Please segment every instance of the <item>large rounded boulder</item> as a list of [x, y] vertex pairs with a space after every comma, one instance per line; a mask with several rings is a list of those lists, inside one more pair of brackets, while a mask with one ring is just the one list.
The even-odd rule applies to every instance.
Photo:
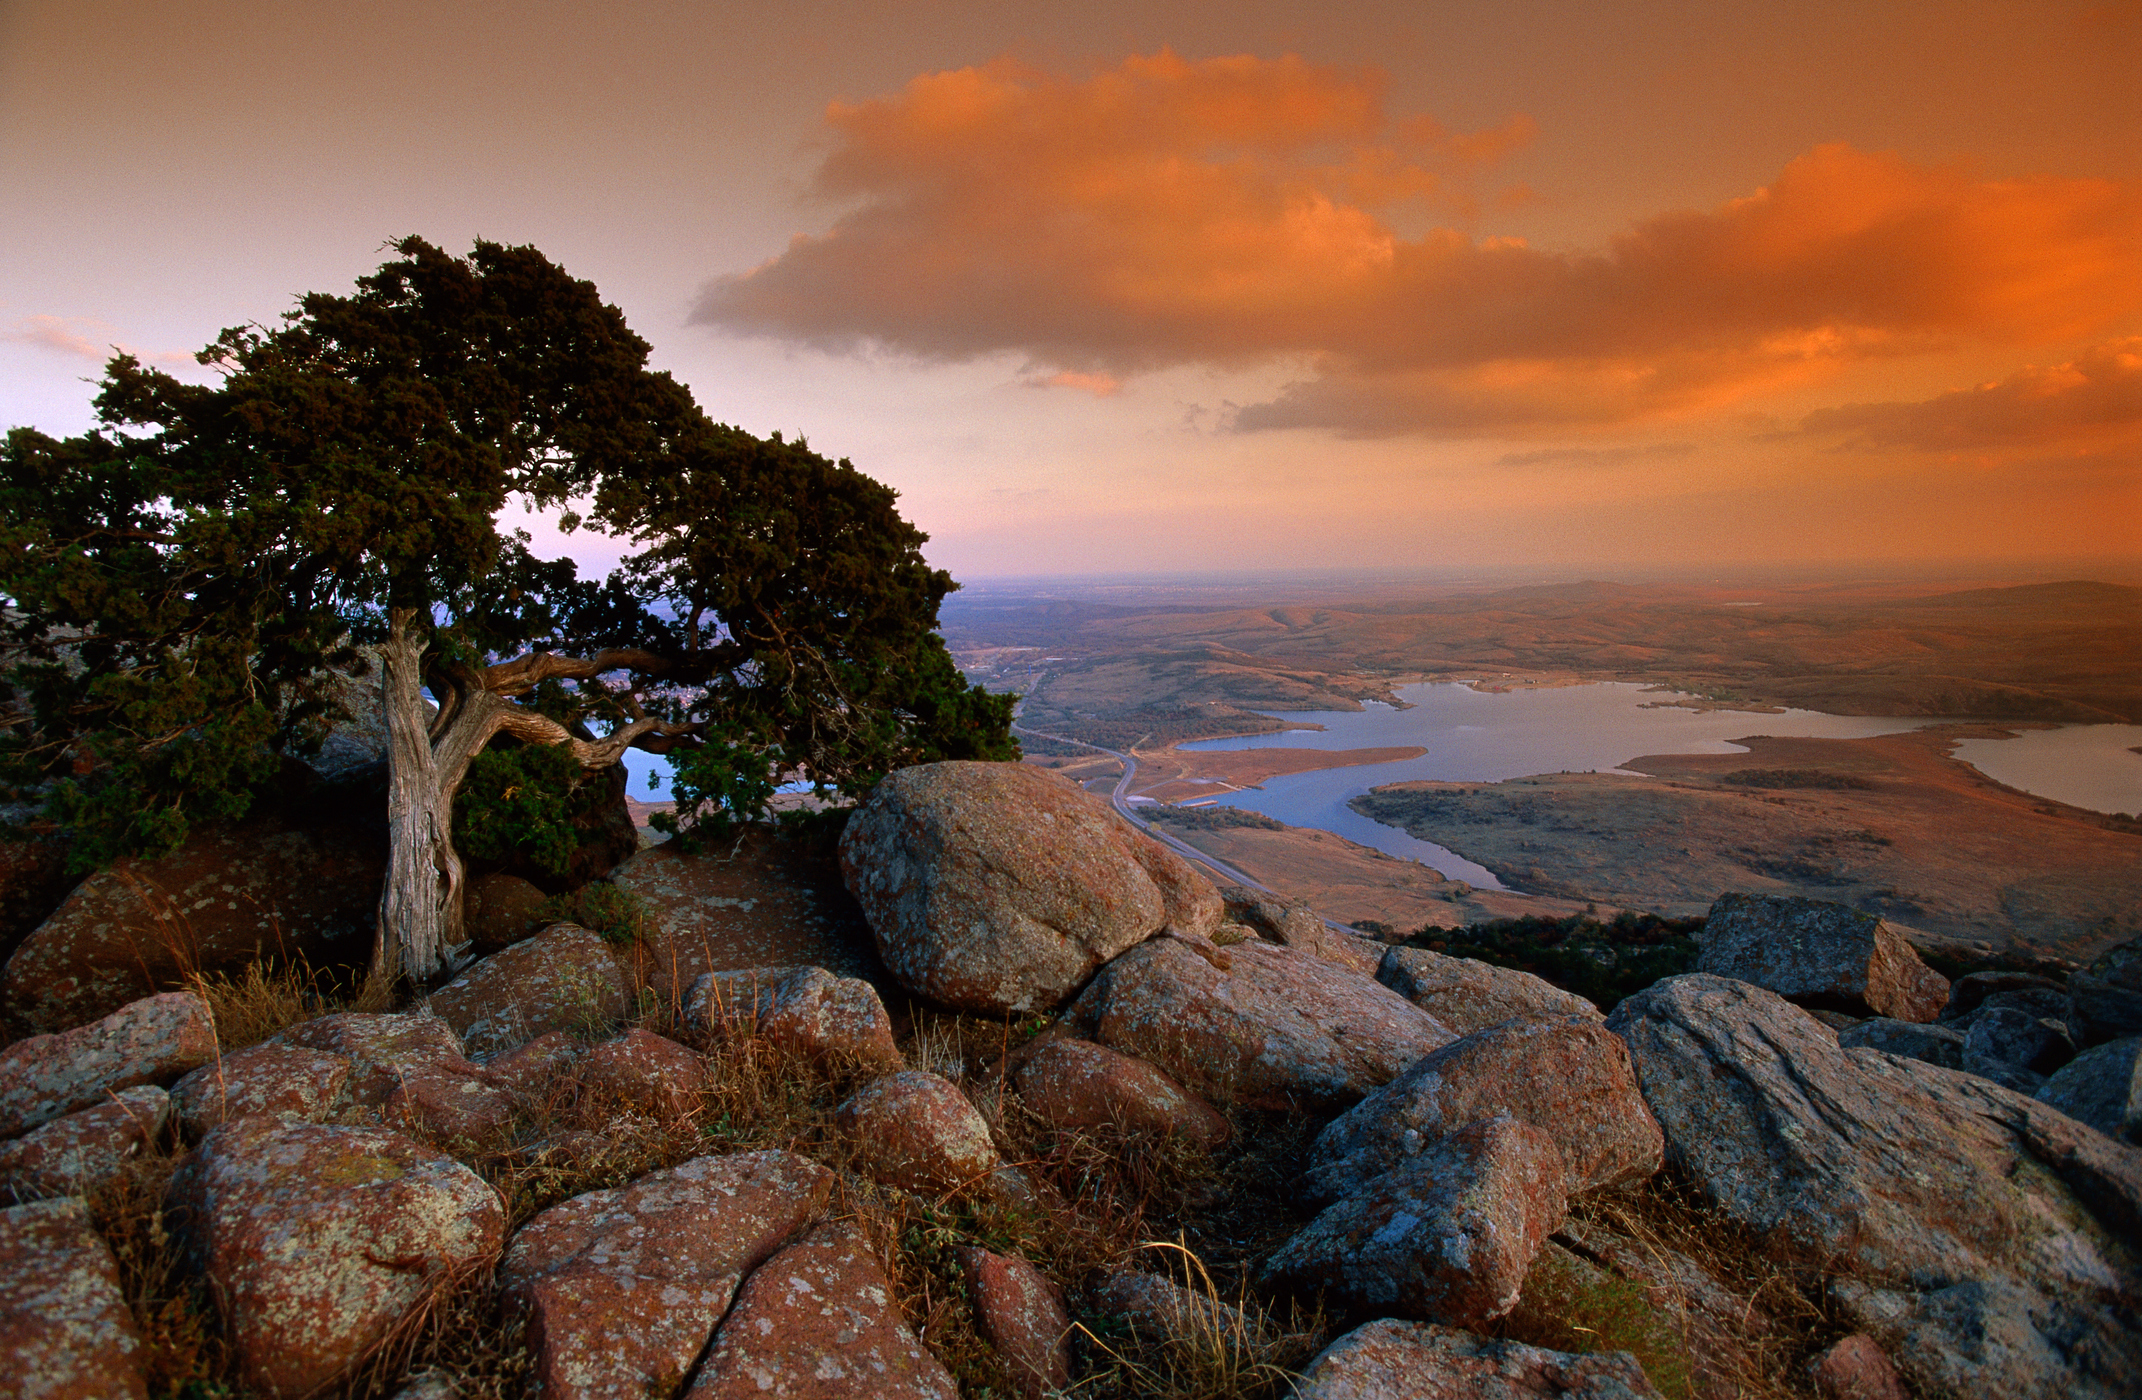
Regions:
[[885, 779], [851, 818], [840, 846], [843, 876], [865, 912], [887, 968], [905, 988], [951, 1007], [991, 1015], [1055, 1008], [1105, 961], [1163, 930], [1204, 935], [1218, 926], [1223, 908], [1216, 889], [1183, 860], [1126, 824], [1104, 803], [1055, 775], [1018, 763], [947, 762], [901, 769]]

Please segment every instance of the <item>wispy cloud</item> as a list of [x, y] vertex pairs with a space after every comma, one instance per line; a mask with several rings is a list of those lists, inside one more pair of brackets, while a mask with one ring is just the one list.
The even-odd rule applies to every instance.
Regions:
[[2098, 444], [2127, 443], [2137, 448], [2137, 461], [2142, 463], [2142, 336], [2101, 344], [2073, 361], [2047, 366], [2029, 366], [2004, 379], [1952, 391], [1924, 401], [1855, 404], [1816, 411], [1801, 420], [1801, 435], [1840, 437], [1848, 447], [1900, 448], [1931, 452], [1965, 452], [2012, 448], [2037, 448], [2066, 443]]
[[120, 343], [115, 328], [92, 318], [36, 314], [25, 318], [13, 326], [0, 330], [0, 340], [31, 345], [102, 367], [117, 352], [131, 353], [143, 362], [169, 368], [198, 368], [198, 363], [191, 354], [167, 351], [149, 352]]
[[1695, 451], [1695, 443], [1670, 442], [1657, 444], [1620, 446], [1609, 448], [1556, 448], [1505, 454], [1496, 460], [1496, 465], [1510, 467], [1549, 465], [1614, 465], [1632, 461], [1672, 459], [1687, 456]]
[[1165, 366], [1305, 363], [1308, 377], [1236, 416], [1237, 431], [1309, 426], [1349, 433], [1481, 434], [1503, 430], [1621, 423], [1704, 410], [1854, 363], [1973, 342], [2027, 345], [2086, 335], [2142, 308], [2142, 189], [2108, 179], [1989, 180], [1836, 144], [1794, 159], [1768, 186], [1713, 209], [1659, 214], [1593, 252], [1552, 252], [1442, 226], [1411, 240], [1393, 232], [1393, 211], [1407, 204], [1461, 219], [1477, 205], [1484, 171], [1533, 132], [1521, 117], [1492, 132], [1460, 134], [1387, 113], [1377, 72], [1247, 56], [1191, 63], [1165, 51], [1077, 80], [1004, 62], [917, 78], [895, 96], [828, 111], [837, 144], [818, 175], [820, 190], [853, 205], [825, 234], [796, 237], [778, 258], [705, 287], [694, 314], [699, 323], [837, 348], [870, 345], [934, 360], [1019, 352], [1046, 383], [1057, 374], [1112, 381]]

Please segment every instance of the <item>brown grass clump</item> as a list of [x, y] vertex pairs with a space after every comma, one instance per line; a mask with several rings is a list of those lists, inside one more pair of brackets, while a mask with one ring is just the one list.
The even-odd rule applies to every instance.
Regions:
[[1218, 1285], [1198, 1254], [1178, 1241], [1149, 1241], [1140, 1246], [1136, 1267], [1162, 1274], [1209, 1305], [1192, 1306], [1159, 1335], [1105, 1316], [1090, 1315], [1073, 1326], [1086, 1354], [1086, 1373], [1072, 1389], [1080, 1396], [1166, 1400], [1230, 1400], [1234, 1397], [1279, 1397], [1291, 1395], [1301, 1369], [1329, 1338], [1330, 1330], [1322, 1314], [1269, 1309], [1251, 1295], [1246, 1281], [1230, 1291]]
[[117, 1262], [121, 1289], [141, 1334], [143, 1366], [151, 1396], [226, 1394], [221, 1385], [233, 1361], [208, 1290], [186, 1262], [181, 1242], [168, 1230], [164, 1214], [164, 1195], [182, 1156], [168, 1141], [149, 1143], [114, 1176], [89, 1193], [87, 1203], [91, 1224], [109, 1245]]

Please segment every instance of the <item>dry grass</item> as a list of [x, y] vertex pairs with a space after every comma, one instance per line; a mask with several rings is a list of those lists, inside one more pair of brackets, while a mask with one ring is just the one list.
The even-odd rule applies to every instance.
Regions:
[[1088, 1364], [1073, 1393], [1097, 1398], [1153, 1397], [1157, 1400], [1229, 1400], [1233, 1397], [1277, 1397], [1290, 1395], [1300, 1370], [1330, 1336], [1322, 1314], [1270, 1310], [1251, 1294], [1245, 1281], [1230, 1292], [1217, 1284], [1201, 1258], [1179, 1241], [1148, 1241], [1140, 1247], [1139, 1268], [1164, 1275], [1200, 1300], [1157, 1333], [1104, 1316], [1093, 1315], [1074, 1326]]

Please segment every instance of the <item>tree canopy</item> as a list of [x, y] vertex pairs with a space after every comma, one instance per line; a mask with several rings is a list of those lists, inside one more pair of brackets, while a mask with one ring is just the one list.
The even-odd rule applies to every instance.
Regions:
[[[473, 761], [497, 735], [559, 751], [584, 776], [638, 746], [673, 758], [680, 834], [761, 814], [784, 778], [856, 795], [894, 766], [941, 757], [1013, 757], [1009, 700], [966, 685], [934, 631], [939, 603], [955, 585], [920, 554], [925, 537], [897, 513], [894, 491], [797, 440], [766, 439], [710, 421], [609, 304], [532, 248], [480, 243], [463, 259], [412, 238], [349, 295], [307, 294], [279, 326], [228, 329], [199, 356], [220, 382], [191, 385], [121, 354], [111, 362], [96, 401], [99, 429], [65, 441], [17, 428], [0, 453], [0, 590], [12, 604], [0, 634], [12, 712], [0, 759], [17, 796], [37, 790], [88, 860], [175, 845], [195, 820], [241, 815], [286, 755], [306, 753], [336, 714], [329, 672], [375, 649], [388, 729], [390, 867], [382, 904], [380, 965], [430, 977], [460, 944], [461, 861], [450, 840], [453, 797]], [[511, 504], [560, 511], [563, 525], [619, 537], [630, 552], [606, 580], [582, 579], [571, 559], [539, 559], [498, 517]]]

